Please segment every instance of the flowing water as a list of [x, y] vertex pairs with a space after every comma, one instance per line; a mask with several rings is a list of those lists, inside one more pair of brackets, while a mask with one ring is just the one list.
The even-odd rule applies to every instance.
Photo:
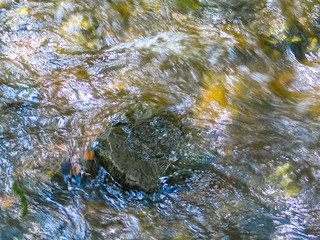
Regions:
[[[315, 0], [128, 0], [56, 0], [28, 1], [0, 0], [0, 239], [109, 239], [317, 239], [320, 235], [320, 151], [319, 147], [320, 129], [320, 61], [318, 48], [320, 33], [320, 2]], [[135, 102], [149, 99], [182, 116], [183, 121], [198, 132], [209, 151], [216, 152], [210, 169], [197, 170], [180, 185], [165, 185], [153, 194], [123, 188], [101, 168], [98, 176], [83, 187], [64, 180], [60, 165], [64, 159], [77, 155], [81, 157], [109, 121], [112, 114]]]

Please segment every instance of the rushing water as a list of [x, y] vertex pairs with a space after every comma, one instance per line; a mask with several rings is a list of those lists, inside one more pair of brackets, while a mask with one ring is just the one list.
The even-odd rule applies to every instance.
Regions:
[[[0, 239], [70, 239], [75, 228], [74, 239], [285, 239], [317, 239], [320, 234], [320, 146], [320, 97], [319, 90], [320, 62], [318, 46], [320, 31], [319, 0], [271, 0], [267, 1], [245, 0], [103, 0], [16, 1], [0, 0]], [[63, 159], [77, 155], [81, 156], [109, 121], [112, 114], [139, 100], [151, 100], [185, 116], [183, 121], [198, 132], [209, 151], [217, 152], [210, 169], [194, 171], [184, 184], [176, 186], [164, 185], [162, 189], [150, 195], [134, 190], [125, 190], [101, 168], [98, 176], [86, 186], [66, 182], [60, 168]], [[12, 189], [15, 182], [23, 190], [28, 201], [28, 215], [22, 219], [22, 203]]]

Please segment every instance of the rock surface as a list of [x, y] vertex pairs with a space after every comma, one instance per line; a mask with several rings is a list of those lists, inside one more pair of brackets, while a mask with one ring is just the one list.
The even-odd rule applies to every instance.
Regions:
[[184, 136], [181, 121], [172, 113], [151, 102], [143, 102], [137, 104], [132, 108], [115, 116], [112, 122], [97, 138], [98, 145], [95, 149], [95, 153], [99, 164], [103, 166], [117, 181], [127, 187], [140, 189], [146, 192], [150, 192], [156, 188], [160, 182], [160, 178], [165, 175], [167, 170], [172, 164], [178, 160], [178, 154], [181, 144], [181, 140]]
[[184, 179], [192, 170], [207, 167], [211, 163], [213, 158], [211, 154], [207, 154], [204, 150], [198, 147], [197, 140], [193, 141], [193, 133], [183, 125], [179, 117], [173, 113], [152, 102], [141, 102], [126, 110], [116, 114], [110, 124], [106, 128], [98, 137], [93, 147], [99, 165], [103, 166], [113, 177], [117, 181], [124, 186], [150, 192], [154, 191], [159, 185], [163, 176], [169, 181], [174, 183]]

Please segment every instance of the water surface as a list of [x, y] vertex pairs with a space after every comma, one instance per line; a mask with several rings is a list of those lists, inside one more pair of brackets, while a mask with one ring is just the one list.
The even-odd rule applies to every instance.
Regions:
[[[320, 136], [319, 77], [320, 72], [318, 43], [320, 37], [319, 12], [320, 4], [316, 1], [272, 1], [176, 0], [172, 1], [144, 0], [99, 0], [21, 1], [0, 0], [0, 239], [69, 239], [84, 213], [73, 239], [317, 239], [320, 234], [319, 209], [320, 163], [319, 140]], [[182, 185], [165, 185], [151, 196], [135, 190], [125, 190], [104, 170], [86, 186], [79, 186], [74, 182], [65, 182], [60, 167], [62, 160], [76, 155], [81, 156], [110, 120], [112, 114], [135, 102], [145, 100], [153, 101], [182, 116], [185, 123], [199, 133], [207, 150], [216, 153], [211, 168], [194, 171]], [[24, 191], [29, 204], [27, 217], [21, 218], [22, 204], [11, 188], [15, 181]]]

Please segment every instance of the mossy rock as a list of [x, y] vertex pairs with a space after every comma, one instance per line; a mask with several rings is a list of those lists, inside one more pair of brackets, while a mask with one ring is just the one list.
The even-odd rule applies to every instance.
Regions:
[[147, 192], [151, 192], [156, 189], [160, 182], [160, 178], [166, 175], [169, 167], [179, 159], [179, 152], [185, 135], [182, 124], [180, 119], [171, 112], [164, 109], [158, 105], [150, 102], [142, 102], [135, 105], [131, 108], [115, 115], [112, 122], [97, 138], [97, 145], [94, 149], [98, 162], [101, 165], [121, 184], [130, 188], [136, 188]]
[[[180, 115], [167, 110], [161, 106], [149, 101], [137, 103], [122, 111], [114, 115], [111, 122], [93, 143], [91, 148], [95, 151], [96, 162], [107, 170], [117, 182], [130, 189], [137, 189], [149, 193], [153, 192], [163, 183], [171, 185], [180, 185], [186, 183], [186, 179], [192, 176], [192, 172], [196, 170], [211, 169], [215, 154], [212, 149], [206, 145], [206, 141], [202, 140], [194, 129], [186, 127], [182, 122]], [[92, 167], [90, 171], [87, 165], [86, 168], [87, 172], [92, 173]]]

